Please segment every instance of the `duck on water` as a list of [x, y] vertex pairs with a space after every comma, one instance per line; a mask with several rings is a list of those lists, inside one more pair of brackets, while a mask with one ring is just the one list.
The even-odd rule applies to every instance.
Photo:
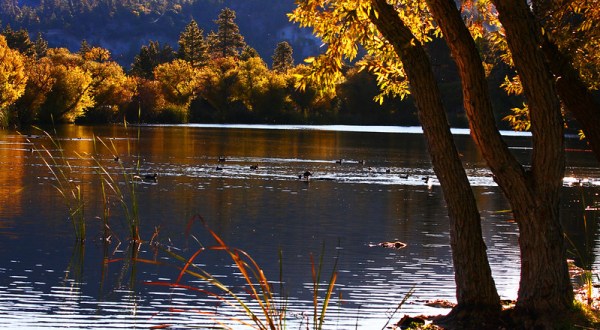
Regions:
[[146, 181], [157, 182], [157, 177], [158, 177], [157, 173], [152, 173], [154, 174], [146, 174], [142, 176], [138, 175], [133, 176], [134, 181], [135, 180], [142, 181]]

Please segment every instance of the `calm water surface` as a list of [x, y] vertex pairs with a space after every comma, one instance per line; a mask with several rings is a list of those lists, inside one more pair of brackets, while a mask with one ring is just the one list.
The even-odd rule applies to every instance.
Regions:
[[[123, 174], [158, 173], [158, 181], [135, 183], [142, 239], [149, 241], [157, 231], [157, 240], [182, 256], [189, 257], [200, 247], [215, 244], [203, 226], [189, 220], [199, 214], [226, 243], [249, 252], [257, 261], [277, 288], [282, 265], [290, 328], [298, 328], [312, 311], [311, 254], [317, 262], [324, 252], [323, 287], [337, 257], [339, 275], [334, 296], [327, 315], [327, 329], [381, 329], [399, 303], [413, 287], [414, 293], [391, 320], [395, 321], [404, 314], [443, 314], [449, 310], [425, 306], [426, 302], [435, 299], [455, 300], [447, 217], [443, 197], [432, 170], [422, 134], [415, 128], [383, 127], [312, 127], [212, 126], [94, 127], [64, 126], [52, 134], [57, 145], [38, 132], [0, 131], [0, 325], [16, 328], [60, 327], [87, 328], [210, 327], [218, 325], [206, 312], [219, 313], [218, 320], [228, 322], [237, 313], [204, 294], [188, 289], [172, 289], [147, 283], [158, 281], [174, 282], [180, 274], [175, 267], [132, 261], [132, 257], [175, 264], [175, 260], [146, 243], [131, 247], [123, 208], [114, 196], [103, 197], [100, 170], [104, 168], [124, 192], [128, 186]], [[503, 299], [516, 299], [519, 272], [518, 233], [505, 202], [468, 135], [457, 129], [455, 138], [482, 211], [484, 236], [498, 289]], [[566, 233], [573, 243], [573, 258], [581, 265], [599, 266], [594, 258], [599, 248], [596, 205], [600, 171], [590, 152], [568, 151], [567, 176], [584, 179], [585, 187], [572, 187], [566, 181], [563, 193], [563, 216]], [[87, 230], [85, 246], [76, 243], [65, 200], [54, 187], [58, 183], [43, 161], [44, 147], [59, 160], [51, 168], [67, 170], [65, 159], [71, 165], [69, 179], [83, 187]], [[239, 273], [223, 253], [205, 252], [196, 261], [232, 288], [242, 288]], [[530, 153], [528, 136], [515, 135], [504, 137], [517, 156], [525, 162]], [[371, 246], [394, 239], [409, 244], [400, 251]], [[104, 242], [103, 214], [107, 209], [111, 239]], [[187, 276], [183, 282], [197, 288], [208, 288], [199, 281]], [[310, 184], [297, 179], [307, 169], [313, 173]], [[569, 140], [569, 149], [585, 149], [575, 140]], [[430, 187], [422, 178], [433, 177]]]

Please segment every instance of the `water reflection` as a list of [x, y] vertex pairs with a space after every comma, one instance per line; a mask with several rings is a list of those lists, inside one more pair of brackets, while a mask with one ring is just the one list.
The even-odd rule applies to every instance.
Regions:
[[[58, 147], [38, 132], [29, 137], [6, 131], [0, 132], [0, 322], [15, 327], [42, 325], [100, 328], [145, 327], [172, 324], [176, 327], [209, 326], [215, 321], [200, 315], [197, 311], [218, 311], [230, 316], [230, 312], [206, 297], [185, 289], [170, 290], [148, 286], [144, 282], [177, 279], [177, 269], [134, 261], [139, 258], [169, 262], [147, 244], [131, 244], [126, 213], [113, 195], [105, 204], [98, 166], [104, 168], [124, 191], [130, 182], [122, 174], [159, 173], [157, 182], [135, 182], [142, 238], [147, 241], [158, 231], [158, 239], [184, 254], [199, 244], [185, 234], [189, 229], [201, 244], [210, 244], [212, 238], [195, 223], [190, 230], [188, 220], [199, 213], [225, 241], [252, 254], [272, 281], [278, 279], [280, 265], [276, 258], [281, 248], [293, 322], [301, 323], [303, 314], [311, 304], [310, 254], [319, 255], [324, 244], [329, 266], [339, 251], [339, 279], [329, 316], [331, 328], [381, 328], [390, 313], [413, 286], [416, 292], [400, 313], [419, 314], [439, 314], [445, 311], [423, 305], [428, 299], [454, 299], [453, 273], [448, 238], [447, 213], [441, 191], [435, 179], [430, 189], [422, 178], [433, 174], [422, 136], [413, 132], [354, 132], [305, 129], [283, 130], [216, 127], [84, 127], [66, 126], [57, 128]], [[497, 286], [503, 299], [516, 298], [519, 268], [516, 225], [511, 221], [508, 207], [468, 135], [457, 135], [457, 143], [482, 212], [484, 236]], [[598, 249], [597, 211], [584, 209], [598, 201], [598, 185], [564, 188], [562, 214], [568, 237], [575, 243], [572, 250], [578, 263], [598, 266], [593, 257]], [[62, 152], [71, 165], [74, 180], [83, 186], [88, 233], [85, 247], [73, 245], [73, 234], [64, 203], [52, 186], [55, 181], [38, 153], [29, 149], [43, 146], [58, 155]], [[600, 174], [594, 159], [586, 153], [568, 153], [568, 174], [598, 182]], [[505, 136], [507, 142], [523, 160], [528, 158], [530, 140], [521, 136]], [[225, 280], [234, 270], [219, 257], [201, 259], [204, 265], [220, 270]], [[392, 240], [407, 242], [409, 246], [399, 251], [369, 246], [374, 243]], [[314, 173], [309, 183], [297, 179], [306, 169]], [[100, 145], [94, 137], [100, 137], [110, 148]]]

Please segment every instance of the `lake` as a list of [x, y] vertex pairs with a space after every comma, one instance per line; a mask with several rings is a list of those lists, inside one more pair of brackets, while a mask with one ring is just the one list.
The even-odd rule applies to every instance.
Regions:
[[[439, 299], [455, 302], [455, 295], [447, 213], [441, 191], [433, 172], [421, 128], [405, 127], [189, 125], [183, 126], [61, 126], [51, 133], [52, 140], [39, 131], [0, 131], [0, 324], [12, 328], [83, 328], [87, 329], [220, 327], [218, 321], [241, 329], [234, 319], [240, 312], [199, 289], [218, 290], [187, 274], [181, 281], [187, 287], [169, 288], [156, 283], [175, 283], [180, 273], [174, 265], [182, 265], [163, 248], [188, 259], [200, 248], [217, 244], [199, 218], [228, 244], [247, 252], [256, 260], [277, 292], [283, 286], [280, 302], [287, 304], [288, 328], [304, 327], [312, 312], [313, 282], [310, 263], [321, 264], [320, 295], [322, 299], [334, 265], [339, 273], [325, 321], [327, 329], [380, 329], [391, 319], [392, 323], [406, 314], [444, 315], [449, 310], [427, 306], [426, 302]], [[466, 130], [454, 130], [456, 142], [480, 207], [483, 223], [483, 232], [497, 289], [503, 299], [516, 299], [519, 276], [518, 233], [506, 203]], [[598, 267], [598, 201], [600, 170], [593, 156], [577, 138], [568, 138], [566, 177], [562, 200], [562, 218], [573, 258], [579, 266]], [[207, 250], [192, 260], [242, 296], [253, 309], [257, 304], [245, 290], [241, 274], [223, 251]], [[84, 207], [80, 209], [86, 224], [85, 245], [77, 242], [66, 202], [74, 199], [62, 196], [56, 186], [62, 183], [79, 185]], [[531, 151], [529, 135], [506, 132], [505, 140], [520, 160], [526, 162]], [[128, 220], [137, 211], [142, 245], [131, 244]], [[401, 250], [377, 247], [377, 243], [400, 241], [408, 245]], [[123, 194], [123, 202], [107, 187], [110, 183]], [[50, 170], [67, 173], [66, 180], [58, 180]], [[394, 310], [410, 291], [414, 292], [394, 315]], [[157, 173], [157, 180], [144, 180], [143, 175]], [[301, 176], [307, 171], [312, 172], [308, 182]]]

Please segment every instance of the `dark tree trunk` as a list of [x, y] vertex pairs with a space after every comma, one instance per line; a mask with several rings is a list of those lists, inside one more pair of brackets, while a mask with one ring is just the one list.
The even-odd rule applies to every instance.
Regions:
[[448, 317], [466, 328], [478, 328], [487, 323], [493, 323], [500, 312], [500, 302], [491, 273], [481, 231], [481, 220], [472, 190], [453, 141], [438, 87], [427, 55], [423, 47], [415, 38], [399, 17], [395, 9], [383, 0], [373, 0], [373, 7], [378, 14], [371, 14], [371, 20], [392, 45], [403, 63], [405, 71], [409, 79], [411, 92], [416, 101], [420, 119], [428, 145], [434, 170], [440, 182], [448, 208], [450, 221], [450, 236], [455, 274], [457, 305]]
[[548, 40], [548, 38], [544, 38], [542, 48], [554, 76], [558, 77], [556, 81], [556, 87], [558, 94], [566, 109], [576, 118], [585, 134], [586, 138], [598, 161], [600, 161], [600, 129], [600, 106], [581, 79], [578, 72], [572, 65], [569, 57], [562, 53], [555, 44]]
[[[573, 65], [572, 58], [569, 53], [563, 51], [551, 40], [554, 40], [551, 29], [546, 29], [541, 45], [543, 53], [556, 80], [556, 89], [565, 109], [570, 112], [579, 123], [586, 136], [586, 140], [593, 151], [598, 161], [600, 161], [600, 130], [596, 129], [600, 126], [600, 104], [594, 97], [582, 79], [581, 75]], [[551, 9], [553, 8], [552, 0], [536, 0], [532, 2], [533, 13], [540, 25], [544, 25], [552, 15]], [[573, 17], [578, 14], [572, 13]]]
[[493, 0], [505, 31], [508, 45], [521, 80], [530, 110], [533, 146], [531, 168], [526, 177], [527, 190], [512, 189], [508, 194], [520, 230], [521, 266], [521, 279], [517, 304], [517, 310], [530, 317], [537, 318], [542, 322], [562, 317], [572, 307], [573, 293], [568, 273], [562, 230], [559, 219], [559, 195], [564, 174], [564, 155], [563, 122], [552, 76], [539, 46], [541, 42], [541, 29], [535, 25], [535, 20], [525, 0]]

